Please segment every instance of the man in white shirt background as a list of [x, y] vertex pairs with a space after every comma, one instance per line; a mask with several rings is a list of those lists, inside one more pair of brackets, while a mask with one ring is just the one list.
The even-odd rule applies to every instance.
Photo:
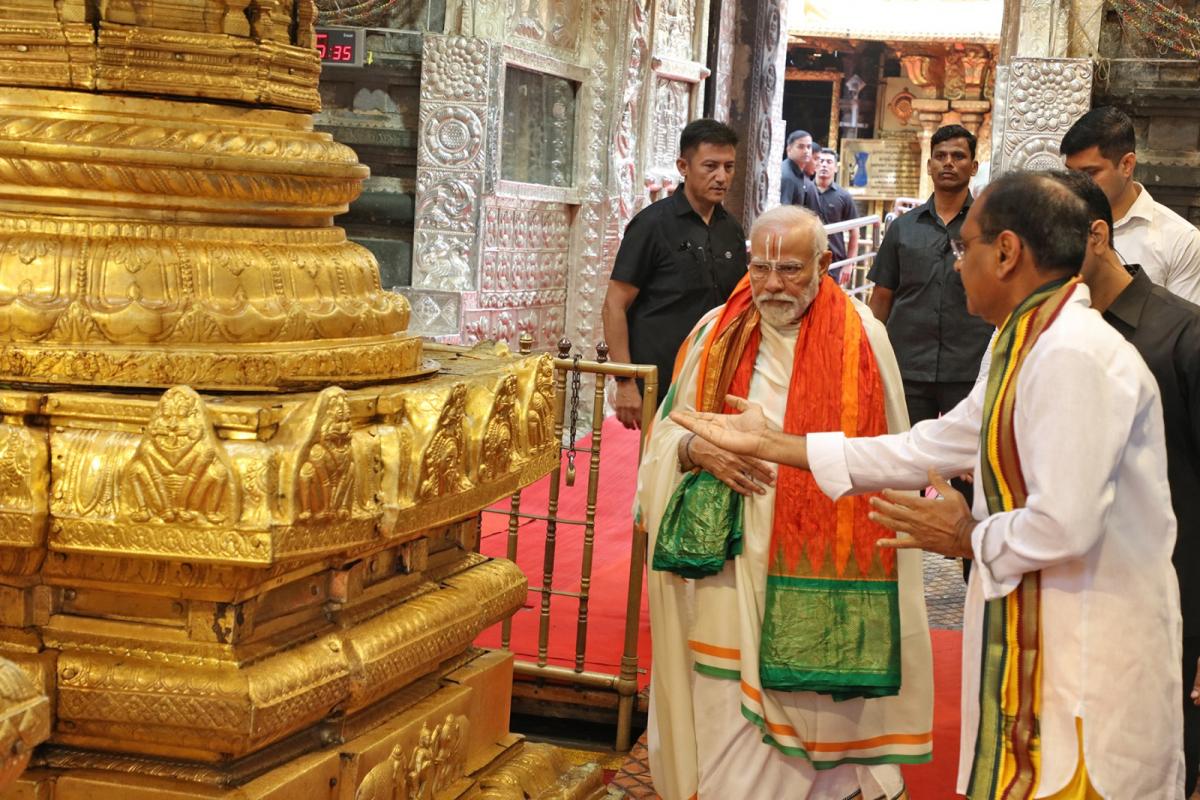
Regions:
[[1124, 112], [1112, 107], [1100, 107], [1091, 110], [1078, 119], [1062, 139], [1060, 149], [1067, 167], [1090, 175], [1105, 193], [1113, 210], [1115, 249], [1125, 264], [1140, 265], [1153, 282], [1194, 303], [1200, 304], [1200, 230], [1175, 212], [1154, 200], [1144, 186], [1132, 178], [1137, 163], [1135, 134], [1132, 120]]
[[[971, 208], [954, 245], [971, 312], [1001, 327], [990, 377], [947, 414], [919, 423], [906, 434], [850, 439], [837, 432], [794, 436], [770, 429], [757, 406], [730, 401], [744, 413], [730, 416], [673, 412], [670, 418], [730, 452], [808, 469], [829, 497], [889, 489], [919, 489], [932, 482], [945, 499], [933, 500], [888, 491], [872, 501], [877, 523], [912, 535], [887, 544], [974, 558], [964, 617], [962, 720], [958, 790], [974, 800], [999, 796], [1072, 800], [1100, 797], [1175, 800], [1183, 797], [1179, 587], [1170, 561], [1176, 530], [1169, 495], [1161, 404], [1155, 380], [1136, 351], [1091, 308], [1088, 288], [1072, 279], [1083, 260], [1089, 220], [1083, 203], [1060, 184], [1039, 173], [1011, 173], [996, 180]], [[941, 478], [974, 470], [977, 487], [973, 509]]]

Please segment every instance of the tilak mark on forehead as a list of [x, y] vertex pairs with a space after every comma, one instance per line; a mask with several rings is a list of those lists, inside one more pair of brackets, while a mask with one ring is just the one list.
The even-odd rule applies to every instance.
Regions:
[[785, 234], [767, 232], [765, 244], [766, 248], [766, 259], [772, 261], [778, 261], [782, 253], [782, 247]]

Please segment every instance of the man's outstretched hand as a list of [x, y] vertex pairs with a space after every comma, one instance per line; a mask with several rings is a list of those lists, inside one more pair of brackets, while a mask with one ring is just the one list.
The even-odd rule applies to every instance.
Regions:
[[685, 410], [671, 411], [670, 416], [672, 421], [726, 451], [738, 455], [762, 458], [766, 443], [766, 436], [772, 429], [764, 414], [761, 406], [730, 394], [725, 401], [739, 413], [729, 415]]
[[931, 484], [942, 497], [938, 500], [891, 490], [883, 491], [883, 498], [875, 497], [871, 499], [871, 520], [892, 531], [909, 534], [908, 538], [880, 539], [877, 546], [901, 549], [917, 548], [948, 556], [973, 558], [971, 533], [977, 523], [974, 519], [963, 495], [956, 490], [935, 470], [931, 469], [928, 474]]

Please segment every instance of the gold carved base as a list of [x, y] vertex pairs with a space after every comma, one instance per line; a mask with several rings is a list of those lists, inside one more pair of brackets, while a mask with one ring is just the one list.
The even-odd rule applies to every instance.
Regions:
[[512, 665], [511, 655], [496, 652], [479, 655], [446, 674], [437, 688], [394, 717], [338, 743], [329, 744], [234, 786], [221, 785], [235, 776], [167, 760], [135, 759], [66, 748], [52, 749], [7, 791], [0, 791], [0, 800], [175, 800], [199, 797], [215, 800], [432, 800], [436, 798], [488, 798], [492, 800], [524, 800], [531, 797], [559, 800], [593, 800], [603, 795], [601, 768], [595, 765], [573, 767], [551, 747], [527, 744], [507, 732]]

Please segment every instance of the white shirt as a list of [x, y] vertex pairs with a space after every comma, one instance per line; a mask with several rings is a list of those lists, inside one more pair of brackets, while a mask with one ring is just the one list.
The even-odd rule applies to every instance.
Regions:
[[[1183, 797], [1181, 635], [1178, 585], [1170, 559], [1177, 529], [1170, 503], [1161, 405], [1155, 381], [1137, 352], [1091, 308], [1088, 288], [1080, 283], [1055, 323], [1037, 341], [1019, 374], [1014, 425], [1028, 496], [1025, 508], [989, 515], [982, 489], [975, 492], [973, 516], [980, 521], [972, 536], [974, 559], [964, 615], [962, 722], [958, 791], [966, 792], [977, 736], [982, 623], [985, 600], [1007, 596], [1026, 572], [1042, 571], [1043, 705], [1041, 713], [1042, 771], [1037, 796], [1042, 798], [1064, 788], [1078, 761], [1074, 719], [1083, 719], [1084, 756], [1091, 782], [1103, 797], [1119, 800], [1175, 800]], [[886, 488], [920, 489], [930, 467], [949, 477], [973, 469], [979, 487], [979, 442], [986, 382], [980, 381], [967, 398], [942, 418], [921, 422], [906, 434], [847, 440], [839, 432], [809, 435], [809, 463], [819, 486], [831, 497]]]
[[1138, 197], [1125, 215], [1114, 223], [1115, 248], [1124, 262], [1130, 264], [1140, 264], [1153, 282], [1194, 303], [1200, 304], [1200, 230], [1169, 208], [1155, 201], [1142, 184], [1135, 184], [1139, 190]]

